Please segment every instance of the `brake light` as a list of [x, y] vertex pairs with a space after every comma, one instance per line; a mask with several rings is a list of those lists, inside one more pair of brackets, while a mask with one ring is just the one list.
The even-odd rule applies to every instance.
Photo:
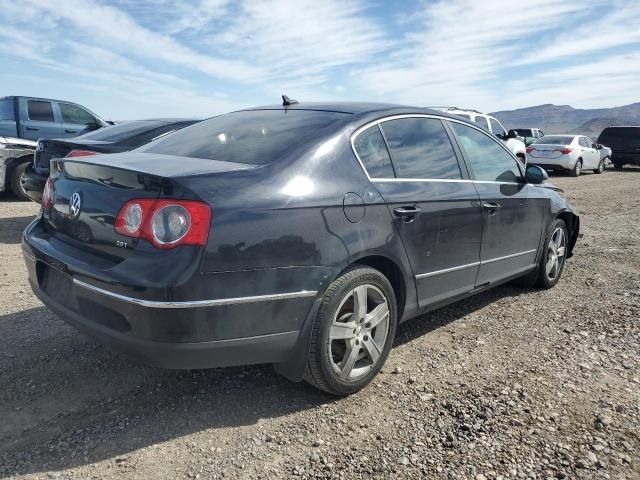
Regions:
[[573, 151], [571, 148], [561, 148], [556, 150], [560, 152], [560, 153], [564, 155], [569, 154]]
[[64, 157], [66, 158], [70, 158], [86, 156], [96, 155], [99, 153], [97, 152], [86, 150], [72, 150]]
[[526, 148], [526, 153], [530, 153], [534, 151], [536, 151], [536, 149], [534, 147], [530, 146]]
[[117, 233], [134, 238], [140, 238], [149, 241], [157, 248], [165, 249], [187, 244], [192, 245], [206, 245], [210, 228], [211, 212], [209, 205], [203, 202], [166, 199], [134, 199], [127, 202], [121, 209], [116, 218], [114, 228]]
[[54, 188], [52, 178], [48, 176], [42, 196], [41, 205], [44, 210], [50, 210], [52, 206], [53, 202], [53, 192]]

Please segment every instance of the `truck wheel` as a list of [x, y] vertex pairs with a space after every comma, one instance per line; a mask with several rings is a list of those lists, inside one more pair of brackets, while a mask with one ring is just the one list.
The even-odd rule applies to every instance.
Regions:
[[362, 265], [357, 266], [338, 277], [326, 290], [311, 331], [305, 380], [317, 388], [334, 395], [348, 395], [356, 392], [365, 387], [377, 374], [385, 362], [394, 341], [397, 319], [396, 301], [393, 289], [387, 278], [379, 271]]
[[614, 160], [614, 168], [617, 170], [621, 170], [623, 166], [623, 163], [620, 161], [618, 161]]
[[11, 174], [10, 183], [11, 188], [13, 192], [19, 199], [29, 201], [31, 200], [27, 194], [23, 183], [22, 178], [29, 164], [28, 162], [24, 162], [15, 166]]
[[581, 173], [582, 164], [582, 160], [580, 159], [578, 159], [575, 164], [573, 169], [571, 170], [570, 175], [573, 177], [578, 177]]
[[601, 159], [598, 165], [598, 166], [594, 171], [595, 174], [601, 174], [604, 172], [605, 168], [605, 159]]

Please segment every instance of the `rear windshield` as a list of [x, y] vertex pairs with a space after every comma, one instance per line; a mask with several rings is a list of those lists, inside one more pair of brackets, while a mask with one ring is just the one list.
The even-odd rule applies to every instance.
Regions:
[[567, 145], [571, 144], [574, 138], [573, 136], [544, 136], [535, 143], [541, 144], [556, 145]]
[[517, 135], [525, 137], [533, 137], [534, 135], [532, 130], [530, 129], [515, 129], [513, 130], [509, 130], [516, 132]]
[[640, 126], [638, 127], [609, 127], [605, 128], [598, 138], [598, 142], [608, 146], [611, 144], [617, 144], [622, 143], [629, 144], [640, 145]]
[[97, 141], [118, 142], [125, 140], [131, 137], [163, 125], [167, 123], [166, 121], [143, 120], [139, 121], [133, 121], [102, 128], [88, 133], [76, 138], [88, 139]]
[[154, 153], [225, 161], [245, 164], [260, 165], [271, 163], [293, 148], [318, 136], [319, 131], [337, 122], [344, 120], [349, 114], [334, 112], [302, 110], [256, 110], [254, 111], [241, 111], [215, 117], [179, 131], [169, 136], [157, 140], [143, 147], [139, 151]]
[[2, 99], [0, 102], [0, 121], [15, 120], [14, 115], [14, 103], [13, 99]]

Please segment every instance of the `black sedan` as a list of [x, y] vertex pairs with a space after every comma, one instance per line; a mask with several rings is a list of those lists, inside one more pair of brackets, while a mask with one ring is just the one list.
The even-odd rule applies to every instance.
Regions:
[[40, 139], [37, 144], [34, 160], [33, 167], [28, 169], [21, 179], [22, 191], [33, 200], [40, 204], [45, 183], [49, 174], [49, 163], [52, 158], [87, 156], [103, 153], [118, 153], [132, 150], [148, 143], [155, 139], [195, 123], [200, 120], [190, 119], [149, 119], [145, 120], [131, 121], [93, 131], [77, 137], [60, 139]]
[[547, 183], [546, 173], [537, 166], [524, 167], [495, 137], [468, 121], [433, 110], [376, 104], [287, 104], [253, 109], [217, 116], [153, 142], [131, 153], [54, 160], [40, 215], [25, 229], [22, 246], [33, 291], [49, 308], [78, 329], [122, 351], [158, 366], [185, 369], [273, 362], [280, 373], [293, 380], [305, 379], [322, 390], [341, 395], [357, 392], [371, 381], [388, 357], [398, 323], [508, 281], [545, 288], [556, 285], [579, 235], [579, 219], [560, 190]]

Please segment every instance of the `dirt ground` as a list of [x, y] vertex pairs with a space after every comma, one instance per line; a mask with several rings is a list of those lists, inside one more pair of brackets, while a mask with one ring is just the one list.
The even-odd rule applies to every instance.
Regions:
[[176, 372], [147, 367], [104, 349], [48, 312], [30, 291], [20, 250], [20, 234], [39, 207], [0, 196], [0, 477], [21, 478], [347, 478], [464, 478], [478, 480], [500, 478], [640, 478], [640, 168], [572, 178], [559, 176], [550, 179], [563, 188], [581, 216], [584, 234], [557, 287], [548, 291], [527, 291], [505, 286], [401, 325], [396, 344], [383, 371], [369, 388], [347, 399], [334, 399], [304, 384], [292, 383], [276, 375], [269, 366]]

